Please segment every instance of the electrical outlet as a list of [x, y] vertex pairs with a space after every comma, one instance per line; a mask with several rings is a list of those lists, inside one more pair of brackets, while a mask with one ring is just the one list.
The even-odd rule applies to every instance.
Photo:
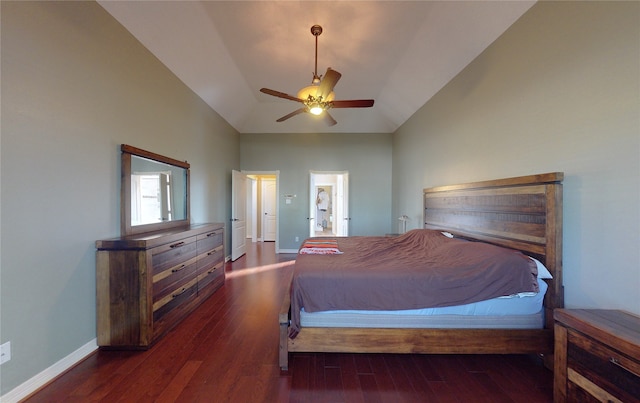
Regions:
[[295, 238], [296, 243], [297, 242], [299, 242], [299, 238], [297, 235]]
[[7, 342], [1, 345], [0, 346], [0, 364], [2, 364], [10, 360], [11, 358], [11, 347], [10, 342]]

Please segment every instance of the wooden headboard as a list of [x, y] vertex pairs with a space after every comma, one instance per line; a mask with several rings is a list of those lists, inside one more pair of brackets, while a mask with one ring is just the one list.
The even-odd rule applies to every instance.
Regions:
[[564, 295], [562, 283], [562, 182], [564, 174], [560, 172], [550, 173], [431, 188], [424, 189], [424, 228], [444, 230], [463, 238], [482, 241], [519, 250], [543, 262], [554, 277], [548, 281], [549, 288], [545, 297], [545, 318], [547, 328], [553, 328], [553, 309], [564, 307]]

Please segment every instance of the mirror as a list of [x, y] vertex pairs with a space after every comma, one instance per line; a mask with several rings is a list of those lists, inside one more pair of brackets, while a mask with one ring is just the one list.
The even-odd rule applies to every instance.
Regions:
[[189, 210], [189, 163], [180, 161], [124, 144], [121, 146], [122, 156], [121, 191], [121, 232], [123, 236], [131, 235], [189, 225], [190, 221]]

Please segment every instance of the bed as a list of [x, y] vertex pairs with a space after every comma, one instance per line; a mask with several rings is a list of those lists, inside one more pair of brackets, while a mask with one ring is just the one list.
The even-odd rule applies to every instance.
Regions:
[[[306, 314], [298, 311], [298, 303], [294, 296], [300, 293], [296, 268], [279, 313], [280, 339], [279, 363], [282, 370], [287, 370], [289, 353], [304, 352], [407, 353], [467, 354], [523, 353], [543, 355], [549, 363], [553, 352], [553, 309], [563, 307], [562, 266], [562, 172], [551, 173], [423, 189], [424, 213], [424, 231], [479, 245], [486, 244], [508, 248], [534, 258], [543, 264], [551, 278], [535, 279], [543, 289], [542, 303], [543, 307], [533, 320], [540, 325], [510, 323], [494, 326], [480, 324], [458, 327], [455, 315], [445, 315], [447, 319], [437, 324], [426, 324], [415, 328], [415, 317], [389, 327], [351, 323], [351, 312], [338, 309], [326, 315], [339, 318], [327, 326], [321, 319], [317, 324], [305, 324], [297, 318]], [[348, 245], [350, 240], [338, 239], [337, 252], [352, 253]], [[369, 241], [394, 243], [401, 240], [389, 236], [385, 242], [380, 237]], [[321, 256], [326, 262], [336, 256]], [[382, 322], [389, 322], [388, 317], [383, 317]]]

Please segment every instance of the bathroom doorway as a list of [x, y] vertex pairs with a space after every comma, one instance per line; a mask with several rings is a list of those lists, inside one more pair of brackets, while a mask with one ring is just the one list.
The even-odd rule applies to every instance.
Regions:
[[309, 236], [322, 236], [326, 237], [335, 236], [348, 236], [350, 218], [348, 212], [348, 171], [332, 172], [310, 171], [310, 194], [309, 217]]

